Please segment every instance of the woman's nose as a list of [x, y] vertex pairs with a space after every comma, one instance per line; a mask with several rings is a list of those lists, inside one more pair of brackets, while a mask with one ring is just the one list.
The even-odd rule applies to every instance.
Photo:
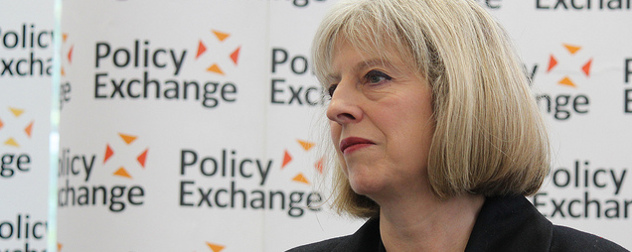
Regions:
[[363, 116], [363, 111], [359, 105], [361, 93], [352, 82], [346, 82], [340, 81], [332, 95], [327, 111], [327, 116], [330, 120], [342, 125], [350, 123], [359, 122]]

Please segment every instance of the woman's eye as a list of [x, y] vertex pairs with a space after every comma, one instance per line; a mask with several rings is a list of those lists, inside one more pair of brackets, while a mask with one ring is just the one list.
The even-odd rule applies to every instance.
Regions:
[[330, 98], [332, 97], [335, 90], [337, 86], [337, 84], [332, 84], [328, 89], [328, 93]]
[[392, 78], [388, 75], [382, 72], [375, 70], [370, 70], [365, 76], [366, 81], [370, 84], [376, 84], [380, 83], [385, 80], [391, 80]]

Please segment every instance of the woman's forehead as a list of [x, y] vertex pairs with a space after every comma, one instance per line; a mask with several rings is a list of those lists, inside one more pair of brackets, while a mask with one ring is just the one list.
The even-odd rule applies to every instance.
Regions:
[[367, 67], [377, 66], [390, 67], [399, 66], [399, 67], [403, 66], [415, 68], [415, 63], [411, 55], [412, 54], [403, 54], [400, 49], [399, 51], [392, 40], [383, 46], [379, 46], [373, 43], [367, 43], [363, 40], [354, 40], [338, 39], [333, 47], [333, 52], [329, 63], [331, 67], [341, 67], [334, 64], [342, 59], [338, 57], [343, 53], [343, 50], [352, 50], [358, 55], [357, 62], [353, 62], [354, 66], [356, 65]]

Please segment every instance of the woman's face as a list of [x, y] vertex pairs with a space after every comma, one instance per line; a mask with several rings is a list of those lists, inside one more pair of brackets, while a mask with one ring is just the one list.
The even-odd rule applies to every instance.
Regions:
[[332, 82], [329, 90], [332, 97], [327, 112], [331, 128], [331, 134], [340, 162], [353, 190], [358, 194], [365, 195], [380, 203], [379, 199], [384, 196], [390, 198], [394, 195], [403, 195], [419, 189], [425, 190], [429, 188], [427, 180], [427, 158], [435, 124], [432, 116], [431, 89], [426, 80], [415, 73], [408, 61], [399, 57], [397, 53], [390, 51], [384, 53], [387, 57], [362, 53], [346, 43], [340, 44], [333, 60]]

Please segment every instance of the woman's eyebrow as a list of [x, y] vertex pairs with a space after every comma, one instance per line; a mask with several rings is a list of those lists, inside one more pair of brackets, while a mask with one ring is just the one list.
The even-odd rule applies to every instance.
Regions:
[[[376, 66], [387, 67], [385, 68], [395, 69], [393, 65], [388, 59], [380, 58], [372, 58], [367, 60], [363, 60], [357, 63], [356, 64], [352, 69], [353, 72], [357, 72], [362, 71], [368, 68], [371, 68]], [[338, 81], [342, 78], [340, 73], [341, 72], [337, 71], [336, 72], [327, 74], [325, 77], [327, 81], [332, 83]]]
[[355, 71], [360, 71], [364, 69], [373, 67], [378, 66], [380, 66], [390, 68], [393, 66], [389, 60], [388, 59], [380, 58], [372, 58], [374, 59], [365, 60], [361, 62], [358, 63], [354, 68]]
[[[354, 66], [353, 65], [352, 71], [356, 72], [361, 71], [367, 68], [375, 67], [376, 66], [380, 66], [390, 68], [394, 67], [393, 66], [389, 60], [381, 58], [372, 58], [372, 59], [360, 61]], [[336, 71], [336, 72], [328, 74], [326, 77], [329, 79], [339, 79], [340, 77], [340, 72]]]

